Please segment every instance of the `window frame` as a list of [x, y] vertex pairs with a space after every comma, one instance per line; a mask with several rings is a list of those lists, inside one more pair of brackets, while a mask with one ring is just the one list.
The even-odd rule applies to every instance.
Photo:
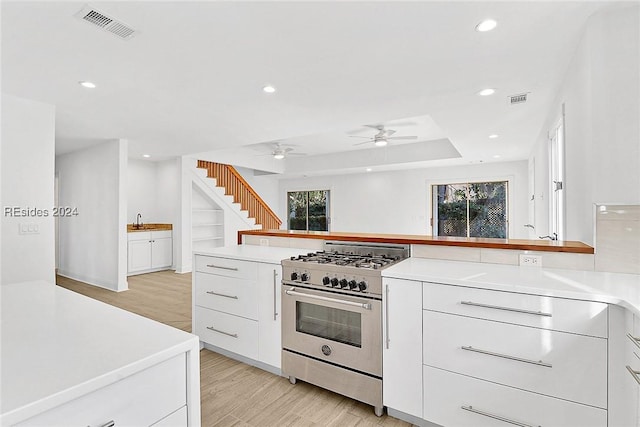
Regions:
[[506, 207], [507, 211], [506, 220], [507, 224], [506, 231], [506, 239], [513, 235], [513, 213], [511, 200], [513, 199], [514, 179], [513, 175], [506, 176], [494, 176], [482, 177], [462, 178], [444, 179], [430, 180], [426, 182], [427, 202], [427, 208], [428, 218], [426, 224], [426, 233], [435, 237], [433, 224], [434, 220], [434, 202], [433, 187], [437, 185], [454, 185], [496, 182], [507, 182], [506, 201]]

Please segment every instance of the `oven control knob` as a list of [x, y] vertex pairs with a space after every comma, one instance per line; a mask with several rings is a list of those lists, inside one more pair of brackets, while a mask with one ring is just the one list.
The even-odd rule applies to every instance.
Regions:
[[304, 282], [308, 282], [309, 280], [309, 274], [307, 273], [303, 273], [302, 272], [301, 279]]
[[322, 280], [323, 285], [327, 286], [330, 285], [330, 278], [328, 276], [324, 276]]
[[348, 286], [348, 281], [345, 279], [341, 279], [339, 283], [341, 288], [347, 288]]
[[337, 278], [333, 277], [335, 278], [330, 279], [332, 280], [330, 281], [332, 286], [335, 287], [339, 286], [339, 282]]
[[349, 288], [352, 290], [356, 289], [357, 287], [357, 282], [354, 280], [350, 280], [348, 283]]
[[358, 283], [358, 287], [361, 292], [363, 292], [367, 290], [368, 286], [366, 282], [365, 281], [361, 281]]
[[291, 275], [291, 280], [294, 281], [298, 280], [298, 273], [296, 272], [292, 272]]

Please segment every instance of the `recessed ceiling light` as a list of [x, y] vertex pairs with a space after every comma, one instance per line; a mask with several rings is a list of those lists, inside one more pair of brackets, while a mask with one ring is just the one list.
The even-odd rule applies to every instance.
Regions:
[[386, 146], [388, 142], [384, 139], [379, 139], [374, 142], [374, 146], [375, 145], [379, 147]]
[[495, 89], [491, 88], [487, 88], [478, 92], [477, 94], [481, 96], [487, 96], [491, 95], [495, 93]]
[[150, 158], [152, 156], [148, 154], [143, 154], [142, 157], [146, 158]]
[[496, 21], [491, 19], [488, 19], [481, 22], [475, 27], [476, 31], [481, 32], [485, 32], [493, 30], [497, 26], [497, 22]]
[[499, 135], [497, 134], [493, 134], [489, 135], [489, 138], [491, 139], [495, 139], [499, 137]]
[[498, 155], [493, 155], [492, 157], [496, 159], [500, 158], [502, 156]]
[[262, 90], [266, 93], [274, 93], [276, 90], [275, 86], [267, 85], [262, 88]]
[[87, 88], [92, 88], [90, 89], [96, 88], [96, 86], [93, 82], [87, 81], [80, 81], [79, 84], [84, 87]]
[[366, 172], [371, 172], [372, 170], [372, 168], [366, 168]]

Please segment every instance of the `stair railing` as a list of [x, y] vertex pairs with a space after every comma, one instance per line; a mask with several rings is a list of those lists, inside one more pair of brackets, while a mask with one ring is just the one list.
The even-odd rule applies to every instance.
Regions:
[[216, 186], [224, 188], [225, 194], [233, 196], [234, 203], [239, 203], [242, 210], [248, 211], [249, 217], [254, 218], [257, 224], [261, 225], [263, 229], [279, 229], [282, 223], [278, 217], [255, 191], [237, 171], [233, 166], [209, 161], [197, 160], [197, 168], [207, 169], [207, 177], [216, 179]]

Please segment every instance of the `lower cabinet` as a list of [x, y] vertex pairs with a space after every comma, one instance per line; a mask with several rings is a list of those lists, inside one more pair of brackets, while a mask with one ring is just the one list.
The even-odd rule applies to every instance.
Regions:
[[527, 426], [564, 426], [601, 427], [607, 425], [607, 410], [600, 409], [572, 402], [497, 384], [427, 366], [424, 366], [424, 418], [432, 422], [443, 426], [472, 427], [490, 426], [501, 427], [508, 425]]
[[[160, 363], [152, 367], [127, 377], [117, 382], [17, 424], [21, 427], [34, 426], [89, 426], [93, 427], [113, 425], [115, 426], [188, 425], [187, 415], [186, 358], [183, 354]], [[199, 421], [191, 425], [199, 425]]]
[[385, 278], [383, 284], [383, 404], [388, 407], [416, 417], [422, 417], [422, 283], [415, 281]]
[[193, 277], [194, 306], [193, 311], [193, 330], [203, 343], [214, 346], [271, 367], [273, 371], [279, 371], [281, 364], [281, 342], [280, 295], [281, 265], [197, 255], [194, 264], [196, 268]]
[[164, 231], [128, 232], [128, 252], [127, 256], [128, 262], [128, 275], [140, 274], [170, 268], [173, 263], [173, 249], [172, 232], [168, 230]]

